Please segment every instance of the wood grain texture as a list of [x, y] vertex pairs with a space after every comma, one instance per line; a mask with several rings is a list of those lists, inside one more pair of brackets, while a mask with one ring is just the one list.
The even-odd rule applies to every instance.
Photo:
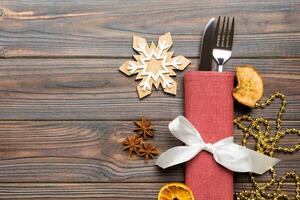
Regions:
[[[265, 98], [277, 90], [287, 94], [288, 106], [283, 122], [285, 128], [300, 128], [300, 28], [299, 24], [300, 12], [300, 2], [296, 0], [196, 0], [157, 1], [153, 0], [103, 1], [87, 0], [83, 1], [51, 0], [1, 0], [0, 7], [0, 63], [0, 199], [54, 199], [151, 200], [157, 199], [159, 188], [166, 182], [184, 180], [184, 170], [182, 165], [164, 171], [154, 166], [154, 161], [145, 162], [136, 157], [128, 158], [120, 143], [133, 129], [133, 120], [142, 115], [151, 118], [158, 134], [151, 142], [157, 145], [160, 151], [179, 144], [170, 134], [167, 128], [168, 122], [184, 111], [183, 78], [184, 73], [178, 73], [178, 95], [174, 97], [155, 90], [149, 98], [139, 101], [135, 89], [137, 82], [116, 71], [121, 64], [135, 53], [132, 49], [132, 35], [138, 35], [154, 42], [161, 35], [169, 31], [173, 35], [175, 55], [183, 55], [192, 59], [192, 63], [186, 71], [197, 70], [199, 51], [204, 26], [210, 18], [215, 16], [234, 15], [236, 22], [233, 57], [225, 67], [225, 71], [233, 71], [236, 65], [253, 64], [263, 76], [265, 84]], [[287, 171], [293, 170], [300, 174], [300, 162], [299, 151], [292, 155], [279, 153], [275, 156], [284, 160], [277, 165], [279, 177]], [[263, 110], [250, 110], [235, 104], [235, 115], [248, 114], [274, 119], [279, 106], [278, 101], [275, 105]], [[247, 174], [234, 174], [235, 192], [251, 188]], [[286, 136], [281, 141], [281, 145], [289, 145], [298, 143], [299, 139], [295, 136]], [[284, 188], [291, 197], [294, 193], [294, 185], [290, 182]], [[235, 142], [241, 141], [241, 131], [234, 129]], [[257, 178], [261, 181], [269, 180], [267, 174]], [[254, 141], [250, 140], [249, 147], [253, 147]]]
[[[165, 94], [161, 91], [153, 91], [151, 96], [139, 101], [136, 90], [137, 81], [134, 81], [134, 77], [128, 77], [119, 72], [118, 67], [126, 60], [122, 59], [32, 59], [2, 59], [0, 63], [0, 119], [9, 120], [130, 120], [143, 114], [155, 120], [170, 120], [183, 113], [184, 108], [183, 79], [184, 72], [178, 72], [178, 93], [176, 97]], [[264, 79], [265, 85], [265, 98], [277, 91], [282, 91], [287, 95], [288, 105], [287, 111], [284, 116], [284, 119], [293, 120], [300, 120], [300, 96], [299, 92], [300, 78], [300, 59], [232, 59], [225, 68], [226, 71], [234, 71], [234, 67], [239, 64], [254, 64], [261, 73]], [[264, 110], [252, 110], [253, 115], [263, 115], [268, 118], [274, 118], [279, 107], [278, 101], [274, 105]], [[198, 69], [198, 60], [192, 58], [192, 63], [185, 72]], [[242, 108], [241, 106], [236, 106], [236, 114], [249, 113], [249, 109]]]
[[[288, 195], [288, 198], [291, 200], [296, 200], [295, 196], [296, 192], [296, 188], [294, 184], [295, 183], [290, 183], [286, 182], [288, 183], [284, 183], [283, 188], [282, 190], [284, 194]], [[247, 183], [238, 183], [234, 185], [234, 191], [236, 192], [240, 192], [246, 190], [253, 190], [253, 188], [251, 184]], [[274, 192], [276, 188], [276, 186], [272, 186], [268, 192]]]
[[[46, 200], [59, 199], [70, 200], [74, 199], [87, 200], [97, 199], [106, 200], [118, 200], [122, 199], [126, 200], [130, 199], [131, 200], [157, 200], [157, 194], [160, 188], [165, 183], [142, 183], [138, 184], [134, 183], [66, 183], [0, 183], [0, 199], [39, 199]], [[294, 194], [295, 188], [293, 184], [287, 183], [284, 188], [284, 190], [291, 198]], [[235, 192], [241, 191], [245, 189], [251, 189], [251, 185], [243, 183], [236, 183], [235, 186]]]
[[[0, 155], [1, 159], [0, 164], [0, 182], [75, 182], [155, 182], [177, 180], [182, 180], [183, 175], [182, 166], [176, 167], [170, 170], [164, 171], [155, 166], [153, 160], [146, 162], [142, 159], [134, 155], [131, 159], [127, 153], [123, 151], [124, 146], [121, 143], [132, 131], [135, 127], [132, 122], [3, 122], [0, 129], [3, 128], [0, 134]], [[160, 151], [179, 143], [172, 139], [171, 135], [166, 133], [167, 123], [161, 124], [159, 123], [155, 126], [158, 136], [148, 142], [154, 143]]]
[[234, 15], [236, 19], [236, 25], [233, 52], [233, 57], [299, 57], [300, 34], [298, 20], [300, 16], [300, 3], [296, 0], [257, 0], [253, 1], [243, 0], [216, 0], [212, 2], [208, 0], [152, 1], [131, 0], [126, 2], [120, 1], [96, 1], [92, 0], [78, 1], [40, 0], [42, 1], [26, 0], [21, 2], [14, 0], [2, 0], [0, 7], [1, 11], [0, 22], [0, 47], [2, 57], [50, 57], [80, 56], [93, 57], [130, 57], [133, 52], [131, 48], [132, 38], [134, 34], [156, 41], [158, 36], [170, 31], [174, 37], [174, 49], [176, 53], [191, 57], [198, 57], [201, 36], [204, 26], [210, 18], [215, 16]]
[[20, 183], [13, 184], [4, 183], [0, 185], [0, 199], [64, 199], [72, 199], [89, 200], [93, 199], [110, 200], [126, 200], [130, 199], [135, 200], [139, 200], [143, 199], [148, 200], [152, 200], [157, 199], [157, 194], [160, 187], [164, 184], [160, 183], [142, 183], [138, 184], [134, 183], [93, 183], [79, 184], [45, 183], [37, 183], [39, 184], [29, 183], [24, 184]]
[[[184, 181], [183, 169], [183, 165], [174, 167], [167, 170], [162, 170], [154, 165], [155, 160], [151, 160], [146, 162], [136, 156], [129, 158], [127, 152], [122, 151], [123, 147], [121, 143], [127, 136], [131, 134], [135, 126], [133, 122], [107, 121], [70, 121], [66, 122], [58, 121], [6, 121], [0, 122], [0, 182], [137, 182], [141, 183], [146, 182], [159, 182]], [[168, 121], [153, 121], [153, 125], [156, 135], [154, 138], [146, 141], [156, 145], [161, 153], [172, 146], [174, 146], [182, 144], [172, 136], [168, 130]], [[300, 173], [300, 154], [296, 153], [287, 157], [285, 154], [279, 153], [275, 155], [283, 160], [278, 166], [278, 174], [281, 175], [288, 170], [294, 170]], [[282, 139], [280, 144], [284, 146], [295, 144], [299, 141], [296, 136], [287, 136]], [[284, 123], [284, 128], [300, 128], [300, 121], [290, 121]], [[248, 177], [244, 174], [240, 174], [234, 179], [238, 182], [248, 182]], [[240, 144], [242, 133], [240, 130], [235, 129], [234, 134], [236, 142]], [[265, 180], [269, 178], [267, 174], [259, 178], [259, 180]], [[253, 147], [254, 141], [250, 140], [249, 147]]]

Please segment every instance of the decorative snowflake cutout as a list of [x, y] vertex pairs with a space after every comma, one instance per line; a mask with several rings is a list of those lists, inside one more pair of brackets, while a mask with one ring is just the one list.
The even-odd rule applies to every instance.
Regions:
[[177, 83], [170, 76], [176, 76], [175, 70], [184, 70], [188, 65], [191, 62], [182, 55], [173, 57], [173, 52], [168, 51], [171, 47], [173, 43], [172, 38], [170, 33], [166, 33], [165, 35], [160, 36], [158, 42], [157, 46], [152, 42], [149, 48], [146, 39], [137, 36], [133, 36], [133, 49], [137, 51], [140, 55], [135, 55], [133, 56], [136, 61], [127, 61], [118, 69], [122, 72], [129, 76], [137, 74], [136, 80], [142, 80], [137, 87], [137, 90], [139, 98], [143, 98], [148, 95], [152, 93], [152, 86], [154, 85], [157, 90], [161, 84], [164, 92], [171, 94], [176, 95], [177, 89]]

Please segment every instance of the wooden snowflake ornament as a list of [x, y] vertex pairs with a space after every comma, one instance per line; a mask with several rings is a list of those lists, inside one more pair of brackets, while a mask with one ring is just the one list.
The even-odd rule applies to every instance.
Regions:
[[173, 43], [172, 38], [170, 33], [166, 33], [165, 35], [160, 36], [158, 42], [157, 46], [152, 42], [149, 48], [146, 39], [137, 36], [133, 36], [133, 49], [137, 51], [140, 55], [135, 55], [133, 56], [136, 61], [127, 61], [118, 69], [122, 72], [129, 76], [137, 74], [136, 80], [142, 80], [137, 87], [137, 90], [139, 98], [143, 98], [152, 93], [152, 86], [154, 85], [157, 90], [161, 84], [164, 92], [171, 94], [176, 95], [177, 89], [177, 85], [176, 81], [171, 78], [171, 76], [176, 76], [175, 70], [183, 70], [189, 65], [190, 61], [180, 54], [180, 56], [172, 57], [174, 53], [168, 51], [171, 47]]

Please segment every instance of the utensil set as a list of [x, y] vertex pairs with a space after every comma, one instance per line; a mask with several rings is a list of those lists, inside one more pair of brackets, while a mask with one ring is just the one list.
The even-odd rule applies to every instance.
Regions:
[[204, 30], [202, 41], [200, 60], [200, 70], [205, 71], [211, 71], [212, 56], [218, 65], [218, 72], [222, 72], [224, 64], [228, 61], [231, 56], [232, 52], [233, 41], [234, 33], [234, 18], [226, 17], [228, 16], [222, 17], [219, 16], [217, 22], [216, 22], [215, 18], [210, 19]]

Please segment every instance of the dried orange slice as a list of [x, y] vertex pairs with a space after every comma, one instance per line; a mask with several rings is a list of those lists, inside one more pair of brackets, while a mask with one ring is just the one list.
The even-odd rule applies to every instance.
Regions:
[[158, 200], [194, 200], [194, 197], [192, 192], [185, 184], [181, 183], [170, 183], [168, 184], [167, 184], [161, 188], [159, 193], [158, 196]]
[[248, 106], [252, 108], [255, 107], [256, 103], [260, 100], [263, 95], [263, 81], [261, 77], [254, 67], [250, 65], [245, 65], [247, 66], [240, 66], [236, 67], [236, 74], [238, 82], [238, 83], [237, 87], [233, 90], [233, 95], [236, 100], [242, 104]]

